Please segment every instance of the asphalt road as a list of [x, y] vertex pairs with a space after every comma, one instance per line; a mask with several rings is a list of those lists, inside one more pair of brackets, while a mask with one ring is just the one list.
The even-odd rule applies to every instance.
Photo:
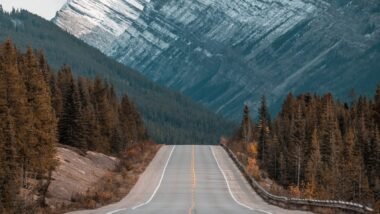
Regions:
[[89, 213], [120, 214], [128, 213], [145, 214], [153, 213], [156, 214], [188, 214], [195, 213], [193, 214], [252, 213], [256, 214], [285, 213], [304, 213], [306, 212], [291, 211], [283, 209], [270, 205], [265, 202], [253, 191], [225, 151], [219, 146], [164, 146], [158, 153], [146, 170], [141, 176], [138, 182], [125, 199], [119, 202], [96, 210], [79, 211], [74, 213], [84, 214]]

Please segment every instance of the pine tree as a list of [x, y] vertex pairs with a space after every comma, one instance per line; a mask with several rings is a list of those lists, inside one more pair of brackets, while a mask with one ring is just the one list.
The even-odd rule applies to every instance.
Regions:
[[59, 133], [59, 141], [60, 143], [76, 147], [84, 150], [87, 146], [84, 141], [81, 122], [81, 113], [78, 90], [73, 78], [70, 70], [66, 70], [67, 80], [68, 82], [64, 83], [64, 87], [62, 91], [64, 91], [63, 96], [63, 111], [58, 125]]
[[[32, 163], [35, 171], [43, 175], [54, 168], [54, 162], [50, 160], [54, 159], [55, 153], [55, 145], [57, 142], [57, 133], [56, 126], [57, 128], [56, 118], [52, 106], [50, 90], [45, 78], [44, 72], [49, 72], [48, 70], [43, 71], [39, 66], [36, 58], [31, 48], [28, 48], [25, 58], [26, 65], [23, 73], [27, 80], [26, 84], [27, 88], [28, 103], [31, 109], [33, 117], [33, 136], [35, 141], [33, 150], [35, 154]], [[47, 69], [47, 67], [43, 68]]]
[[354, 133], [352, 128], [350, 128], [347, 132], [344, 138], [344, 145], [341, 156], [340, 155], [341, 163], [341, 168], [340, 166], [341, 174], [341, 180], [339, 184], [339, 192], [341, 192], [340, 197], [346, 197], [349, 195], [353, 195], [354, 191], [353, 182], [354, 184], [355, 180], [352, 175], [356, 173], [354, 166], [354, 158], [353, 153], [354, 155], [355, 144]]
[[14, 131], [15, 122], [12, 118], [9, 106], [9, 86], [8, 75], [12, 60], [11, 57], [14, 57], [13, 46], [10, 41], [7, 41], [5, 48], [2, 48], [0, 55], [0, 130], [0, 212], [2, 209], [9, 210], [14, 206], [17, 201], [17, 191], [20, 187], [19, 167], [17, 164], [16, 153], [19, 146], [15, 137], [15, 129]]
[[133, 115], [136, 122], [138, 136], [137, 139], [139, 141], [147, 140], [149, 138], [147, 130], [140, 114], [138, 110], [134, 104], [132, 102], [132, 109], [134, 113]]
[[267, 146], [267, 141], [269, 136], [270, 130], [270, 118], [267, 105], [265, 96], [263, 96], [261, 100], [261, 105], [259, 109], [259, 140], [258, 142], [259, 146], [258, 155], [258, 159], [262, 161], [262, 162], [265, 167], [266, 161], [266, 153], [268, 152], [266, 148]]
[[376, 90], [375, 98], [374, 101], [375, 99], [374, 112], [374, 116], [376, 123], [377, 126], [380, 127], [380, 86], [379, 84]]
[[3, 68], [5, 84], [7, 88], [7, 97], [9, 112], [9, 116], [13, 122], [14, 132], [18, 134], [14, 138], [17, 145], [15, 146], [17, 154], [17, 161], [21, 164], [22, 178], [22, 183], [26, 184], [27, 173], [31, 160], [36, 158], [33, 153], [33, 149], [34, 144], [31, 130], [33, 129], [32, 120], [32, 113], [28, 105], [26, 88], [18, 66], [18, 59], [17, 52], [11, 41], [9, 39], [5, 44], [2, 51], [3, 59]]
[[120, 115], [120, 119], [121, 129], [123, 134], [124, 144], [123, 142], [122, 148], [124, 148], [133, 144], [137, 140], [138, 136], [137, 129], [137, 125], [133, 115], [134, 110], [127, 96], [123, 96], [121, 103]]
[[249, 113], [249, 108], [246, 104], [244, 107], [243, 114], [243, 118], [241, 126], [242, 131], [241, 132], [241, 136], [244, 140], [245, 138], [246, 143], [251, 142], [252, 140], [253, 135], [252, 130], [252, 123]]
[[304, 150], [305, 136], [305, 123], [303, 118], [302, 113], [301, 105], [298, 105], [297, 111], [295, 115], [293, 124], [290, 131], [291, 131], [291, 138], [289, 147], [291, 159], [293, 159], [294, 169], [295, 167], [294, 174], [294, 182], [297, 186], [298, 188], [300, 187], [301, 177], [301, 165], [303, 161]]
[[123, 152], [124, 147], [121, 135], [121, 132], [119, 128], [117, 127], [112, 130], [111, 142], [111, 153], [114, 154], [119, 154], [122, 150]]
[[109, 119], [111, 127], [111, 133], [110, 131], [109, 141], [111, 152], [115, 154], [119, 153], [118, 148], [119, 150], [121, 143], [122, 145], [120, 131], [120, 119], [119, 115], [120, 111], [120, 106], [114, 89], [112, 85], [108, 88], [107, 98], [109, 105]]
[[314, 128], [312, 133], [310, 150], [311, 149], [308, 161], [307, 162], [307, 166], [305, 171], [306, 175], [308, 191], [308, 195], [310, 198], [314, 198], [318, 195], [316, 193], [319, 185], [318, 185], [320, 181], [318, 180], [318, 176], [320, 176], [320, 171], [319, 173], [321, 162], [320, 147], [316, 128]]
[[0, 208], [2, 207], [9, 211], [15, 209], [20, 199], [18, 197], [18, 192], [21, 186], [19, 176], [19, 168], [16, 157], [17, 147], [15, 136], [16, 134], [14, 128], [14, 122], [7, 111], [7, 108], [3, 106], [0, 106], [0, 118], [2, 122], [0, 129], [0, 175]]
[[340, 131], [334, 109], [334, 103], [332, 99], [332, 94], [328, 94], [323, 97], [323, 111], [321, 117], [321, 140], [320, 144], [321, 154], [321, 159], [328, 169], [336, 166], [336, 157], [339, 149], [338, 145], [341, 141]]
[[241, 126], [241, 136], [244, 142], [243, 141], [243, 145], [244, 149], [243, 150], [246, 157], [245, 159], [247, 164], [248, 164], [248, 146], [249, 144], [252, 140], [253, 135], [252, 132], [252, 122], [250, 118], [249, 112], [249, 108], [246, 104], [244, 107], [243, 114], [243, 120]]
[[[44, 80], [46, 83], [50, 83], [50, 82], [52, 78], [53, 74], [47, 61], [45, 57], [45, 56], [42, 51], [38, 51], [36, 54], [36, 56], [38, 63], [39, 68], [43, 74]], [[31, 51], [31, 48], [29, 48], [28, 52]]]
[[371, 160], [370, 165], [371, 163], [371, 169], [369, 178], [371, 178], [370, 182], [371, 188], [374, 192], [375, 198], [378, 201], [380, 198], [380, 131], [376, 126], [376, 133], [374, 138], [372, 142], [372, 151]]
[[267, 141], [267, 148], [269, 152], [268, 151], [268, 155], [267, 160], [268, 158], [267, 167], [267, 171], [271, 178], [277, 179], [279, 176], [279, 151], [280, 143], [276, 133], [274, 136]]
[[80, 116], [81, 114], [80, 123], [79, 123], [81, 126], [80, 130], [82, 130], [82, 137], [83, 137], [81, 146], [83, 150], [87, 150], [93, 139], [92, 136], [92, 125], [96, 119], [95, 116], [93, 107], [91, 101], [88, 87], [87, 82], [84, 78], [79, 78], [78, 81], [78, 90], [80, 105]]
[[354, 189], [352, 195], [352, 200], [356, 201], [361, 202], [368, 200], [370, 194], [368, 179], [366, 176], [366, 171], [363, 158], [362, 152], [360, 149], [360, 145], [362, 142], [361, 143], [359, 140], [355, 141], [355, 145], [353, 146], [352, 155], [352, 164], [353, 172], [350, 177], [351, 177], [353, 182], [351, 184]]
[[110, 140], [112, 135], [111, 133], [113, 128], [112, 113], [111, 105], [110, 105], [108, 97], [108, 86], [102, 82], [99, 78], [96, 78], [94, 85], [94, 92], [93, 96], [95, 101], [95, 109], [99, 126], [100, 136], [100, 140], [97, 146], [97, 151], [103, 152], [108, 154], [111, 150]]

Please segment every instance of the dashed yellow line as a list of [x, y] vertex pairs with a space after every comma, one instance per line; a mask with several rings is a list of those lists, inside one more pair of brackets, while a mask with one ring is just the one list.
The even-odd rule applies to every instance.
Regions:
[[196, 179], [195, 162], [195, 147], [193, 144], [192, 149], [192, 168], [191, 166], [192, 170], [192, 205], [189, 209], [189, 214], [192, 214], [195, 207], [195, 195], [196, 183]]

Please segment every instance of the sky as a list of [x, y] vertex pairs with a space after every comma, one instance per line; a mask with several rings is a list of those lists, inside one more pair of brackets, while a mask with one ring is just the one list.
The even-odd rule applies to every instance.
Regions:
[[13, 7], [17, 9], [18, 8], [20, 8], [25, 9], [46, 19], [49, 20], [53, 18], [58, 10], [63, 6], [63, 4], [67, 2], [67, 0], [0, 0], [0, 3], [5, 11], [11, 11]]

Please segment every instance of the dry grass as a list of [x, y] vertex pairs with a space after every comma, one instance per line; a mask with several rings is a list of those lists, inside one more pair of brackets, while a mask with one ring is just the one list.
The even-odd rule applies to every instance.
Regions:
[[145, 142], [143, 143], [136, 144], [130, 147], [122, 154], [120, 159], [121, 161], [118, 167], [114, 171], [107, 174], [98, 182], [94, 188], [89, 189], [84, 193], [79, 193], [72, 196], [70, 205], [60, 205], [54, 211], [50, 210], [50, 213], [59, 213], [82, 209], [93, 209], [112, 203], [119, 201], [127, 195], [137, 181], [140, 175], [150, 163], [161, 146], [151, 142]]

